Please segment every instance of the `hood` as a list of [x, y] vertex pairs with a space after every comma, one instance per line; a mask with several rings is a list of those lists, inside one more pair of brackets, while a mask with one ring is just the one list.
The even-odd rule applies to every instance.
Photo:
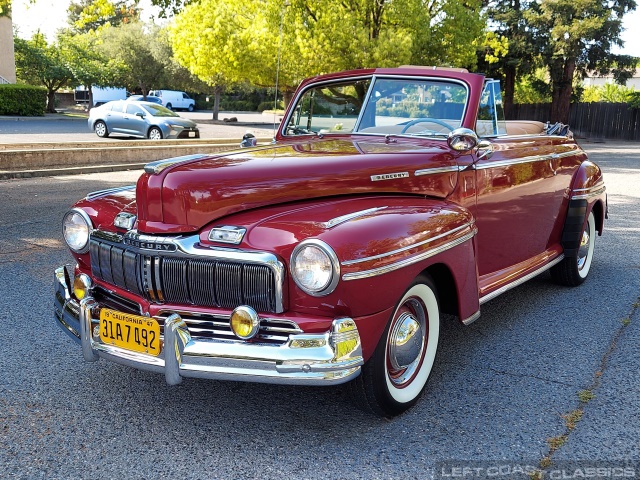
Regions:
[[395, 142], [386, 143], [384, 138], [360, 140], [315, 139], [306, 142], [239, 151], [221, 156], [187, 157], [157, 173], [144, 173], [137, 183], [138, 231], [149, 233], [195, 232], [207, 224], [231, 214], [270, 205], [309, 199], [364, 194], [403, 194], [444, 198], [453, 192], [457, 181], [457, 162], [443, 142], [430, 142], [399, 139]]

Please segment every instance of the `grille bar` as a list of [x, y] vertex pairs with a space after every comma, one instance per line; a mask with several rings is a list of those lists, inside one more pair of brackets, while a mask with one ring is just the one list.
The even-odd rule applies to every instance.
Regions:
[[266, 265], [230, 261], [213, 258], [189, 258], [166, 255], [146, 255], [136, 250], [115, 245], [92, 237], [90, 245], [91, 268], [95, 277], [109, 283], [141, 296], [153, 303], [168, 303], [229, 308], [234, 308], [240, 305], [249, 305], [258, 311], [269, 312], [276, 312], [276, 279], [272, 270]]

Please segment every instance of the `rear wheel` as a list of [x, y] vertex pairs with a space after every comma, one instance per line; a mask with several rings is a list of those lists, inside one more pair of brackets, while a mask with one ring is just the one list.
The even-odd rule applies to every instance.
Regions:
[[104, 138], [108, 137], [109, 133], [106, 124], [102, 121], [98, 121], [94, 124], [94, 128], [95, 132], [99, 137]]
[[420, 277], [405, 293], [400, 300], [379, 342], [373, 355], [363, 367], [361, 375], [352, 381], [350, 385], [355, 400], [360, 408], [388, 418], [402, 413], [415, 404], [423, 392], [431, 372], [437, 351], [439, 336], [439, 309], [436, 291], [430, 278]]
[[166, 108], [170, 110], [172, 110], [172, 105], [171, 103], [167, 103]]
[[163, 138], [163, 137], [162, 133], [160, 129], [156, 127], [152, 127], [148, 132], [148, 138], [152, 140], [159, 140]]
[[590, 212], [584, 229], [581, 238], [579, 247], [575, 253], [567, 256], [560, 262], [551, 269], [552, 278], [559, 284], [569, 286], [576, 286], [582, 284], [588, 276], [593, 257], [595, 238], [596, 234], [595, 227], [595, 218], [593, 212]]

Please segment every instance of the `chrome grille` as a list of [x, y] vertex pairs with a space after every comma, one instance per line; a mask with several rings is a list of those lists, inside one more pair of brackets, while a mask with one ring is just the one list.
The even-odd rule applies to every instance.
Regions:
[[[191, 336], [200, 339], [207, 338], [221, 340], [238, 341], [238, 339], [231, 330], [228, 317], [223, 316], [202, 314], [181, 312], [177, 312], [185, 322]], [[303, 331], [292, 321], [270, 318], [261, 318], [259, 331], [252, 343], [275, 344], [283, 344], [288, 341], [289, 335], [299, 333]], [[171, 312], [162, 312], [159, 316], [153, 317], [159, 320], [162, 335], [164, 335], [164, 322]]]
[[259, 311], [276, 313], [276, 277], [268, 265], [224, 260], [214, 258], [182, 257], [169, 254], [159, 254], [143, 251], [92, 237], [90, 244], [91, 269], [94, 276], [99, 279], [141, 296], [153, 303], [167, 303], [229, 308], [234, 308], [240, 305], [248, 305]]

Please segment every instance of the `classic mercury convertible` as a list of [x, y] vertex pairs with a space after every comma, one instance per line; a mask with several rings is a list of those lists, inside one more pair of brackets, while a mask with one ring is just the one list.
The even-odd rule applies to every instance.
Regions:
[[344, 72], [307, 79], [300, 85], [272, 144], [219, 155], [194, 155], [149, 163], [135, 185], [95, 192], [78, 202], [63, 218], [63, 233], [76, 262], [55, 271], [55, 321], [80, 344], [86, 361], [103, 359], [164, 374], [169, 384], [178, 384], [185, 377], [312, 385], [348, 383], [360, 407], [384, 416], [398, 415], [414, 404], [423, 392], [436, 357], [441, 312], [453, 315], [466, 325], [479, 318], [482, 304], [548, 269], [557, 283], [576, 287], [586, 279], [592, 262], [596, 232], [601, 235], [608, 207], [601, 171], [576, 144], [567, 126], [504, 120], [498, 83], [465, 71], [427, 67], [404, 67]]

